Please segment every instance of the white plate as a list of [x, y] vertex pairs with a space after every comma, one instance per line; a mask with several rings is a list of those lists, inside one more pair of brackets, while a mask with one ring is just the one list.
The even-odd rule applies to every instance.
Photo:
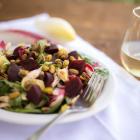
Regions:
[[[65, 123], [80, 120], [91, 116], [101, 111], [107, 107], [112, 99], [113, 94], [115, 93], [116, 87], [114, 76], [111, 72], [105, 86], [101, 95], [96, 101], [94, 105], [88, 110], [90, 111], [85, 112], [72, 114], [67, 116], [62, 119], [61, 119], [59, 123]], [[52, 118], [56, 116], [56, 114], [30, 114], [18, 113], [7, 111], [0, 109], [0, 120], [7, 122], [19, 124], [30, 125], [36, 125], [43, 124], [49, 122]], [[70, 48], [72, 51], [73, 49], [84, 53], [91, 57], [91, 58], [95, 60], [95, 59], [106, 67], [106, 65], [97, 58], [95, 58], [91, 55], [93, 55], [93, 49], [88, 45], [86, 46], [81, 44], [77, 42], [73, 42], [68, 44], [64, 47]], [[30, 43], [30, 39], [26, 39], [30, 36], [26, 37], [24, 35], [25, 41], [25, 43]], [[16, 43], [17, 39], [16, 41], [13, 39], [8, 39], [12, 42]], [[12, 36], [10, 35], [12, 34], [7, 34], [5, 37], [6, 38], [10, 38], [8, 35]], [[2, 35], [0, 31], [0, 36]], [[22, 37], [22, 41], [24, 41], [23, 39]], [[75, 43], [76, 45], [76, 46], [74, 45]], [[4, 36], [3, 38], [4, 40]], [[32, 39], [31, 41], [33, 41]], [[36, 41], [36, 38], [35, 39]], [[18, 40], [19, 42], [19, 39]]]

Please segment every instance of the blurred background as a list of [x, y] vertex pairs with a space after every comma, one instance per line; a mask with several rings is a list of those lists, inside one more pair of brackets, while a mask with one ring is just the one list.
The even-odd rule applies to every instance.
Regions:
[[101, 0], [103, 1], [107, 1], [120, 2], [126, 2], [135, 3], [139, 3], [140, 1], [140, 0]]
[[52, 16], [59, 17], [63, 18], [70, 22], [75, 29], [79, 35], [99, 49], [104, 52], [108, 55], [119, 64], [121, 65], [120, 56], [120, 49], [124, 36], [125, 33], [132, 20], [132, 9], [140, 4], [140, 0], [30, 0], [26, 1], [22, 0], [0, 0], [0, 21], [2, 21], [21, 18], [28, 17], [38, 14], [43, 13], [47, 13]]

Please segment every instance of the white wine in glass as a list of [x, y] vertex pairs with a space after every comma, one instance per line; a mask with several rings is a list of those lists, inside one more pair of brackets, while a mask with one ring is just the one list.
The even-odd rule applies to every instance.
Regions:
[[140, 78], [140, 7], [137, 7], [133, 9], [133, 13], [134, 17], [135, 17], [134, 22], [131, 27], [127, 30], [124, 41], [122, 45], [121, 52], [121, 60], [123, 65], [126, 69], [129, 72], [133, 75], [138, 78]]

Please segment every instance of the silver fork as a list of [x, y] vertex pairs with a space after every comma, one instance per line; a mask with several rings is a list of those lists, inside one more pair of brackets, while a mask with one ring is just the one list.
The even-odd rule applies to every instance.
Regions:
[[90, 108], [94, 103], [96, 99], [97, 99], [101, 92], [104, 86], [106, 78], [105, 77], [98, 74], [94, 74], [89, 81], [88, 84], [86, 91], [82, 94], [80, 96], [75, 103], [76, 104], [74, 104], [69, 108], [68, 108], [62, 112], [61, 112], [54, 118], [48, 123], [43, 126], [30, 136], [27, 140], [39, 140], [39, 139], [43, 133], [56, 123], [59, 119], [68, 114], [73, 113], [83, 112], [89, 110]]

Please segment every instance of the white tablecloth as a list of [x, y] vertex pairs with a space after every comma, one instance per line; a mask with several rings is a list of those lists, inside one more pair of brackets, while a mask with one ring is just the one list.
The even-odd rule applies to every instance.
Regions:
[[[118, 65], [107, 56], [105, 54], [94, 48], [93, 49], [93, 55], [101, 60], [103, 60], [109, 68], [115, 75], [117, 82], [117, 93], [115, 94], [111, 103], [105, 110], [92, 117], [79, 121], [71, 123], [60, 125], [56, 125], [45, 134], [42, 138], [42, 140], [139, 140], [140, 138], [140, 82], [136, 80]], [[0, 140], [24, 140], [40, 126], [24, 126], [6, 123], [4, 122], [0, 122]], [[4, 29], [5, 28], [12, 28], [25, 29], [37, 32], [33, 24], [35, 18], [42, 18], [40, 19], [46, 18], [47, 14], [43, 14], [34, 17], [23, 19], [13, 21], [5, 22], [0, 23], [0, 28]], [[71, 44], [74, 45], [84, 45], [85, 47], [91, 45], [80, 38], [76, 38], [78, 39]]]

